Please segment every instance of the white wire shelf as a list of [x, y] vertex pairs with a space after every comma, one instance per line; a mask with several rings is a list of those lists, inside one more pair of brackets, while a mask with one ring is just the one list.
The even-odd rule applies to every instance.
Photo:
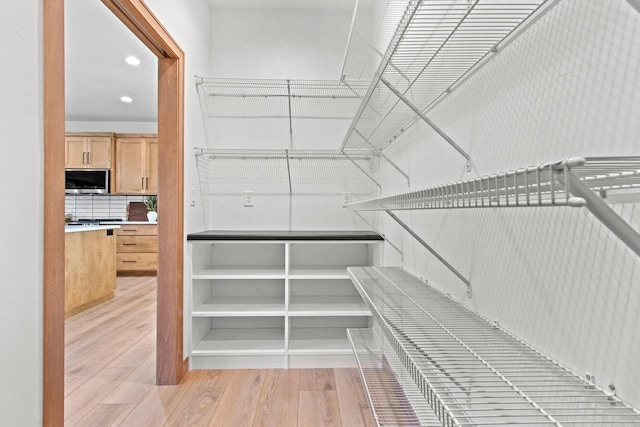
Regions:
[[522, 425], [640, 425], [640, 412], [524, 343], [512, 335], [399, 268], [350, 267], [351, 278], [371, 309], [382, 335], [400, 360], [427, 402], [444, 426]]
[[[383, 148], [396, 139], [427, 109], [449, 91], [457, 82], [486, 57], [495, 51], [504, 40], [548, 0], [527, 0], [516, 2], [500, 0], [452, 0], [444, 1], [410, 0], [361, 104], [341, 145], [341, 149], [367, 147], [369, 143], [378, 148]], [[449, 143], [468, 159], [468, 155], [440, 129], [436, 129]]]
[[316, 148], [335, 148], [346, 131], [366, 91], [368, 83], [359, 81], [297, 80], [210, 78], [196, 76], [196, 87], [198, 94], [209, 147], [228, 146], [228, 141], [233, 141], [234, 146], [240, 148], [251, 148], [262, 147], [295, 149]]
[[381, 345], [381, 341], [373, 329], [347, 329], [348, 335], [358, 366], [362, 382], [375, 423], [379, 426], [423, 426], [434, 427], [442, 425], [415, 384], [411, 381], [407, 382], [397, 375], [388, 360], [392, 355], [384, 354]]
[[570, 182], [564, 178], [564, 173], [571, 170], [587, 187], [606, 197], [606, 191], [640, 189], [640, 157], [603, 157], [601, 158], [575, 158], [489, 175], [408, 192], [349, 204], [347, 208], [355, 210], [385, 210], [436, 209], [533, 206], [567, 206], [580, 207], [586, 204], [585, 199], [573, 196]]
[[375, 198], [353, 203], [347, 205], [348, 209], [357, 211], [374, 210], [384, 210], [403, 226], [407, 228], [396, 216], [390, 213], [391, 210], [482, 208], [537, 206], [557, 206], [586, 207], [606, 226], [635, 252], [640, 256], [640, 233], [629, 225], [603, 201], [609, 192], [636, 190], [640, 187], [640, 155], [626, 157], [601, 157], [573, 158], [495, 174], [390, 196]]

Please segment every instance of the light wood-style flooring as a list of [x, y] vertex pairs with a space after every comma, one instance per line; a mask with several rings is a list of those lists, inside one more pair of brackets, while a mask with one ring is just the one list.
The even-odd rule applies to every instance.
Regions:
[[217, 427], [238, 426], [310, 427], [321, 426], [337, 426], [348, 427], [373, 426], [358, 374], [357, 369], [230, 370], [190, 371], [181, 384], [176, 386], [155, 386], [155, 342], [156, 288], [155, 277], [119, 278], [115, 298], [66, 320], [65, 397], [65, 426], [213, 426]]

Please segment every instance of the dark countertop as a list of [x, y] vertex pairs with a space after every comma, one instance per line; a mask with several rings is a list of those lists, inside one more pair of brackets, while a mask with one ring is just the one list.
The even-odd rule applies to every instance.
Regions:
[[259, 240], [280, 241], [384, 241], [383, 237], [374, 232], [368, 231], [298, 231], [276, 230], [209, 230], [196, 233], [188, 234], [187, 240], [192, 241], [202, 240], [207, 241], [257, 241]]

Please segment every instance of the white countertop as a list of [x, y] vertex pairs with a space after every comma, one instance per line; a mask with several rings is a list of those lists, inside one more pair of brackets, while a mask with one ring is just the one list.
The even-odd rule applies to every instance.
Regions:
[[157, 222], [139, 221], [103, 221], [99, 223], [102, 224], [107, 224], [112, 225], [110, 224], [119, 225], [157, 225]]
[[65, 233], [82, 232], [117, 229], [121, 227], [117, 225], [93, 225], [89, 226], [81, 225], [65, 225]]

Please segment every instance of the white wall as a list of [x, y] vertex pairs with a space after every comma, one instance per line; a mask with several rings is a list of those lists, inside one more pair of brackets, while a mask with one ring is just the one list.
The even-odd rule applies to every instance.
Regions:
[[[293, 195], [289, 195], [287, 168], [285, 161], [201, 160], [199, 164], [202, 179], [209, 184], [204, 188], [207, 208], [205, 215], [210, 228], [225, 229], [358, 229], [367, 227], [359, 218], [342, 208], [342, 192], [369, 192], [372, 185], [363, 174], [347, 161], [306, 163], [307, 168], [300, 168], [297, 159], [291, 164]], [[294, 9], [263, 9], [211, 8], [211, 71], [204, 77], [251, 78], [262, 79], [339, 80], [353, 10], [314, 10], [301, 7]], [[207, 146], [213, 148], [289, 148], [288, 121], [273, 119], [233, 119], [227, 121], [219, 119], [209, 129], [210, 137]], [[337, 149], [351, 120], [294, 120], [292, 148], [297, 149]], [[258, 116], [287, 116], [287, 103], [273, 101], [221, 99], [215, 101], [221, 111], [233, 111], [232, 115], [244, 112]], [[352, 108], [339, 105], [322, 108], [308, 104], [301, 108], [306, 115], [350, 116], [344, 112], [350, 108], [354, 111], [360, 103], [357, 99]], [[254, 192], [254, 207], [243, 207], [244, 190]], [[296, 175], [296, 169], [306, 169], [312, 177]], [[308, 182], [315, 182], [316, 188], [306, 188]], [[340, 177], [352, 177], [348, 181]]]
[[[473, 283], [473, 300], [465, 298], [465, 286], [385, 215], [380, 217], [386, 235], [404, 248], [405, 267], [500, 324], [529, 343], [582, 374], [590, 371], [603, 388], [614, 382], [619, 397], [640, 408], [640, 258], [617, 239], [585, 209], [565, 208], [517, 208], [503, 209], [399, 212], [400, 217]], [[638, 155], [640, 128], [640, 16], [626, 1], [598, 2], [579, 0], [562, 2], [431, 112], [429, 116], [473, 157], [473, 173], [465, 173], [465, 160], [424, 124], [415, 126], [389, 148], [388, 153], [410, 173], [414, 189], [575, 156]], [[383, 162], [384, 194], [406, 191], [406, 182]], [[640, 231], [640, 204], [614, 206], [628, 222]], [[388, 265], [399, 262], [393, 250], [386, 251]]]
[[157, 133], [157, 122], [123, 122], [101, 121], [65, 121], [65, 132], [103, 132], [126, 133]]
[[42, 96], [42, 32], [41, 21], [42, 1], [29, 2], [1, 2], [0, 7], [0, 48], [11, 61], [4, 61], [0, 71], [0, 127], [3, 137], [0, 147], [0, 176], [5, 185], [2, 192], [3, 201], [0, 218], [5, 226], [0, 228], [0, 271], [2, 275], [2, 296], [0, 300], [0, 335], [3, 349], [0, 356], [0, 424], [16, 426], [39, 426], [42, 422], [42, 345], [43, 213]]
[[214, 8], [211, 13], [211, 42], [212, 56], [209, 77], [320, 79], [339, 80], [340, 72], [352, 16], [350, 11], [236, 9]]

